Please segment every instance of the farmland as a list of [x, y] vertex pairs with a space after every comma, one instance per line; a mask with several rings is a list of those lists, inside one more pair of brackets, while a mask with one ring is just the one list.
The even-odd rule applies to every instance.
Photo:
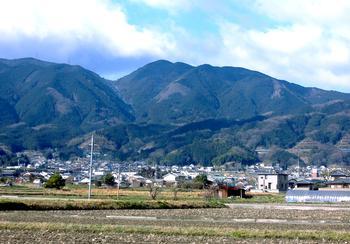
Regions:
[[183, 243], [193, 242], [228, 243], [233, 241], [242, 243], [253, 242], [259, 242], [272, 243], [276, 242], [293, 243], [297, 240], [304, 243], [317, 242], [343, 242], [350, 241], [350, 236], [348, 232], [350, 225], [350, 211], [346, 205], [306, 205], [246, 204], [232, 204], [230, 208], [206, 209], [150, 209], [144, 210], [140, 209], [128, 210], [77, 210], [65, 211], [61, 210], [49, 211], [0, 211], [0, 237], [3, 242], [20, 243], [56, 241], [63, 242], [110, 242]]
[[283, 204], [283, 195], [262, 195], [247, 199], [229, 199], [221, 200], [204, 198], [204, 191], [178, 189], [175, 200], [173, 189], [163, 189], [155, 200], [150, 199], [148, 188], [138, 189], [122, 189], [118, 192], [115, 188], [93, 189], [93, 197], [90, 201], [86, 199], [87, 190], [83, 187], [67, 187], [61, 190], [38, 188], [25, 185], [24, 186], [0, 187], [0, 243], [64, 242], [99, 243], [123, 242], [146, 243], [229, 243], [233, 242], [240, 243], [274, 243], [278, 242], [289, 243], [295, 243], [346, 242], [350, 241], [350, 210], [349, 205], [339, 204]]

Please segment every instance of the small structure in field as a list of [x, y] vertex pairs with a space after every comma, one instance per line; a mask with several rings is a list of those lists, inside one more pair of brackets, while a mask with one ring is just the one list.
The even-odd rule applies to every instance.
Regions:
[[226, 183], [228, 182], [223, 182], [218, 185], [218, 194], [217, 194], [219, 198], [223, 198], [232, 197], [236, 196], [242, 198], [247, 198], [246, 193], [246, 189], [243, 183], [241, 182], [234, 182]]
[[311, 203], [324, 202], [350, 202], [350, 191], [339, 191], [333, 190], [335, 191], [325, 190], [288, 190], [285, 197], [286, 202], [290, 203], [295, 202], [307, 202]]

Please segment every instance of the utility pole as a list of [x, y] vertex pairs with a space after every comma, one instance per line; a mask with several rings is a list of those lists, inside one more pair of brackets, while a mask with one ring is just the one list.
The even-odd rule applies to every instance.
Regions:
[[121, 178], [120, 175], [120, 164], [118, 164], [118, 176], [117, 191], [117, 199], [119, 199], [119, 195], [120, 183]]
[[298, 179], [300, 176], [300, 154], [299, 150], [301, 149], [297, 148], [297, 152], [298, 162]]
[[155, 163], [155, 167], [154, 178], [155, 182], [156, 181], [158, 177], [157, 172], [157, 163]]
[[90, 159], [90, 163], [89, 178], [89, 186], [88, 199], [92, 198], [91, 197], [91, 189], [92, 173], [92, 168], [93, 156], [93, 152], [94, 140], [93, 135], [92, 133], [91, 140], [91, 146]]

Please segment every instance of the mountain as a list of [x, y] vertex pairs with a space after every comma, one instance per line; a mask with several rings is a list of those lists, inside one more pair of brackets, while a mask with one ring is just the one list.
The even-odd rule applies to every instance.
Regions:
[[206, 165], [219, 165], [231, 162], [239, 162], [243, 164], [252, 164], [263, 160], [286, 166], [297, 162], [298, 150], [302, 149], [300, 155], [301, 162], [307, 164], [350, 164], [350, 94], [304, 87], [268, 76], [258, 72], [238, 67], [216, 67], [208, 65], [192, 66], [181, 62], [173, 63], [163, 60], [151, 63], [116, 81], [109, 81], [88, 70], [76, 65], [59, 64], [28, 58], [12, 60], [0, 59], [0, 165], [16, 163], [15, 152], [31, 149], [50, 152], [55, 149], [63, 160], [75, 155], [83, 156], [89, 145], [89, 140], [92, 130], [95, 134], [97, 150], [103, 155], [108, 154], [115, 160], [147, 160], [163, 164], [181, 164], [200, 163]]
[[134, 119], [131, 108], [122, 101], [104, 79], [92, 72], [77, 66], [72, 66], [64, 64], [57, 64], [26, 58], [27, 59], [8, 60], [0, 59], [0, 101], [1, 107], [5, 107], [9, 112], [7, 117], [8, 122], [24, 122], [31, 126], [35, 126], [53, 123], [70, 123], [75, 126], [117, 122], [129, 122]]
[[[64, 64], [57, 64], [29, 58], [11, 60], [0, 59], [0, 123], [2, 132], [0, 141], [13, 141], [19, 137], [25, 141], [31, 138], [35, 141], [50, 141], [54, 138], [60, 139], [70, 135], [74, 135], [117, 123], [127, 123], [134, 120], [132, 108], [123, 102], [109, 82], [96, 74], [81, 67]], [[34, 144], [31, 141], [23, 144]], [[38, 138], [33, 139], [37, 134]]]
[[332, 91], [326, 91], [315, 88], [307, 88], [271, 77], [261, 73], [242, 68], [232, 67], [216, 67], [208, 65], [202, 65], [195, 67], [182, 63], [172, 63], [163, 59], [149, 64], [116, 81], [115, 84], [121, 95], [135, 110], [137, 120], [141, 122], [183, 124], [205, 119], [216, 118], [244, 119], [260, 115], [281, 115], [303, 113], [312, 111], [314, 105], [336, 100], [350, 100], [350, 94], [346, 94]]

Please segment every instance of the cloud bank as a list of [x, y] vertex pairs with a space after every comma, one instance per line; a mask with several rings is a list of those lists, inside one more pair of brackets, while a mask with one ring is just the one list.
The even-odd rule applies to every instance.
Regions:
[[[126, 73], [146, 63], [160, 58], [197, 64], [208, 63], [222, 66], [233, 65], [257, 70], [279, 78], [305, 85], [350, 92], [350, 14], [350, 2], [345, 0], [332, 1], [324, 0], [255, 0], [243, 1], [229, 0], [217, 1], [215, 7], [211, 1], [127, 0], [120, 1], [104, 0], [0, 0], [0, 55], [6, 58], [16, 58], [28, 56], [59, 62], [70, 62], [82, 65], [106, 76], [115, 77]], [[131, 18], [136, 8], [142, 13], [147, 13], [148, 19], [141, 15]], [[210, 20], [211, 27], [205, 25]], [[225, 10], [224, 14], [215, 12]]]

